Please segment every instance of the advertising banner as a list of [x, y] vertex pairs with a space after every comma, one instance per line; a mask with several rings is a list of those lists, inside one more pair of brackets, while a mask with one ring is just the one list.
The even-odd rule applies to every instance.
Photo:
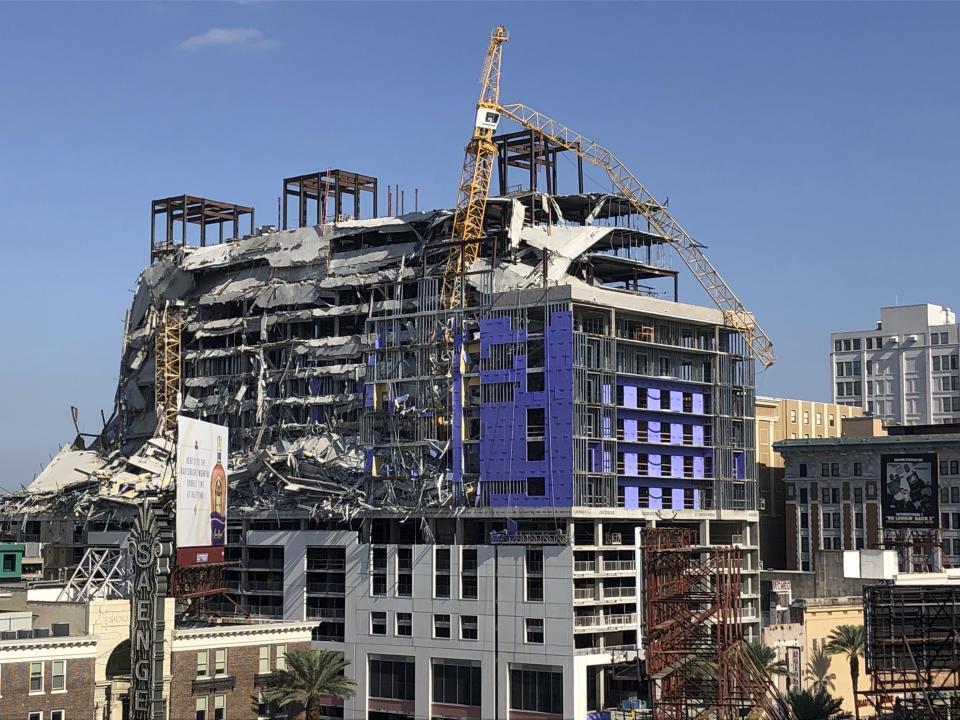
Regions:
[[[227, 505], [227, 487], [228, 428], [181, 416], [178, 420], [178, 437], [176, 463], [176, 539], [178, 550], [178, 563], [184, 564], [222, 561], [225, 540]], [[194, 552], [191, 560], [181, 551], [193, 548], [207, 550]]]
[[882, 522], [884, 527], [937, 528], [939, 518], [938, 457], [935, 453], [915, 453], [917, 454], [881, 455], [881, 488]]

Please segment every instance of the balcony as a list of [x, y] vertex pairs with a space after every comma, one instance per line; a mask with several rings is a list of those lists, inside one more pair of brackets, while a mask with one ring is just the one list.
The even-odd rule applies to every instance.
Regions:
[[597, 562], [593, 560], [574, 560], [574, 573], [585, 574], [597, 573]]
[[602, 596], [604, 600], [636, 600], [636, 589], [632, 587], [610, 587], [608, 588], [604, 588]]
[[282, 593], [284, 589], [282, 580], [255, 580], [251, 579], [241, 585], [244, 592], [277, 592]]
[[329, 622], [345, 622], [345, 610], [341, 609], [325, 608], [313, 609], [308, 607], [306, 613], [307, 620], [317, 620]]
[[635, 560], [604, 560], [602, 563], [602, 567], [601, 572], [606, 573], [633, 573], [636, 569]]
[[637, 613], [626, 613], [624, 614], [602, 615], [591, 615], [575, 616], [574, 621], [574, 627], [575, 631], [579, 630], [588, 631], [594, 631], [606, 629], [618, 629], [626, 627], [635, 627], [637, 623]]
[[307, 594], [326, 594], [343, 596], [345, 593], [345, 583], [325, 582], [312, 582], [308, 580], [307, 585]]

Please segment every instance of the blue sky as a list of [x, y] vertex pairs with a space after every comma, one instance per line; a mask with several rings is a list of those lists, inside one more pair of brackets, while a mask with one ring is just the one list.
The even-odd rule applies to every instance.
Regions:
[[[481, 58], [490, 27], [502, 21], [512, 33], [504, 53], [503, 100], [521, 100], [602, 141], [620, 156], [693, 234], [775, 341], [779, 363], [758, 378], [760, 393], [828, 399], [828, 332], [870, 327], [882, 305], [927, 301], [956, 306], [960, 86], [957, 82], [959, 8], [952, 4], [706, 3], [527, 4], [409, 3], [295, 4], [251, 3], [0, 4], [0, 202], [6, 273], [1, 289], [4, 340], [0, 343], [0, 486], [25, 484], [59, 444], [72, 440], [69, 406], [79, 406], [81, 429], [95, 431], [112, 406], [124, 312], [149, 250], [149, 200], [186, 192], [256, 206], [260, 223], [273, 220], [281, 177], [331, 166], [357, 170], [420, 193], [422, 206], [452, 205], [464, 146], [471, 127]], [[680, 291], [689, 300], [703, 301], [687, 275]], [[593, 188], [607, 187], [595, 169]]]

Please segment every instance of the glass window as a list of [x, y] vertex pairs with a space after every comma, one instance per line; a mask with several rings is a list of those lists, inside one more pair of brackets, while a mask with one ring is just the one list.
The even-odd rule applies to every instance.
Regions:
[[822, 496], [822, 501], [825, 505], [830, 502], [830, 492], [829, 488], [823, 488], [821, 492]]
[[836, 477], [840, 476], [840, 467], [839, 463], [830, 463], [830, 472], [831, 476]]
[[53, 710], [50, 714], [50, 720], [65, 720], [65, 710]]
[[258, 673], [263, 674], [270, 673], [270, 646], [260, 646], [259, 648], [258, 669]]
[[858, 504], [863, 504], [863, 488], [854, 488], [853, 492], [854, 496], [854, 502]]
[[227, 671], [227, 649], [217, 649], [215, 652], [215, 675], [224, 675]]
[[30, 662], [30, 692], [33, 693], [43, 692], [43, 662]]
[[451, 590], [450, 585], [450, 548], [435, 548], [434, 559], [434, 596], [438, 598], [449, 598]]
[[66, 660], [54, 660], [52, 664], [51, 691], [62, 691], [66, 689]]
[[207, 716], [207, 697], [204, 696], [196, 698], [195, 703], [195, 720], [206, 720]]
[[858, 477], [862, 475], [862, 463], [856, 461], [853, 465], [853, 474]]
[[563, 714], [563, 675], [560, 669], [523, 665], [525, 666], [511, 666], [510, 679], [509, 705], [510, 709], [547, 713], [558, 715]]
[[396, 612], [396, 635], [409, 637], [412, 636], [412, 614], [408, 612]]
[[830, 463], [821, 463], [821, 477], [829, 477], [830, 473]]
[[438, 661], [434, 660], [432, 666], [432, 699], [434, 703], [481, 707], [481, 666], [467, 662], [450, 660]]
[[478, 640], [478, 617], [474, 615], [462, 615], [460, 619], [461, 629], [461, 639], [468, 640]]
[[433, 616], [434, 632], [434, 637], [439, 638], [450, 638], [450, 614], [436, 614]]
[[799, 493], [799, 497], [800, 503], [805, 504], [808, 502], [808, 492], [807, 488], [800, 488]]
[[276, 651], [275, 668], [279, 671], [283, 671], [287, 669], [286, 664], [286, 644], [281, 644], [276, 646]]
[[371, 596], [385, 596], [387, 593], [387, 549], [384, 547], [373, 547], [371, 550]]
[[950, 489], [950, 503], [960, 503], [960, 486], [952, 486]]
[[416, 677], [415, 664], [412, 660], [379, 658], [369, 658], [369, 697], [405, 700], [415, 700]]
[[478, 552], [477, 548], [463, 548], [461, 554], [461, 597], [464, 599], [477, 599], [478, 595]]
[[951, 460], [949, 464], [950, 474], [952, 475], [956, 475], [960, 474], [960, 461], [956, 460]]
[[408, 547], [398, 547], [396, 556], [397, 560], [397, 576], [396, 595], [404, 597], [411, 597], [413, 588], [412, 553], [412, 548]]
[[225, 711], [226, 699], [226, 695], [214, 695], [214, 715], [213, 720], [225, 720], [226, 716]]
[[374, 635], [387, 635], [387, 613], [385, 612], [372, 611], [370, 615], [371, 628], [370, 632]]
[[197, 652], [197, 677], [206, 677], [208, 674], [208, 652], [204, 650]]
[[800, 463], [798, 468], [800, 477], [807, 477], [807, 464], [805, 463]]
[[526, 587], [526, 601], [531, 602], [536, 602], [543, 601], [544, 597], [543, 590], [543, 551], [542, 547], [527, 547], [525, 555]]
[[526, 632], [526, 642], [534, 644], [543, 644], [544, 640], [544, 620], [540, 618], [526, 618], [525, 622]]
[[840, 489], [838, 488], [831, 488], [831, 499], [833, 504], [838, 504], [841, 502]]
[[27, 717], [28, 717], [28, 720], [42, 720], [42, 712], [30, 712]]

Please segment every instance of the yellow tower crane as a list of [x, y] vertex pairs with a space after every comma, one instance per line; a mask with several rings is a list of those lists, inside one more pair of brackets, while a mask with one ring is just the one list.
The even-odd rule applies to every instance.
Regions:
[[756, 323], [754, 318], [703, 252], [702, 248], [624, 164], [608, 149], [552, 119], [520, 103], [500, 104], [499, 91], [502, 44], [509, 38], [504, 26], [499, 25], [491, 33], [481, 82], [482, 86], [473, 137], [467, 146], [453, 226], [452, 243], [444, 272], [441, 305], [444, 309], [453, 309], [461, 305], [463, 277], [477, 257], [483, 233], [483, 220], [494, 158], [497, 151], [492, 139], [501, 116], [505, 116], [556, 145], [572, 152], [605, 170], [614, 185], [640, 215], [646, 218], [653, 230], [673, 245], [694, 276], [724, 315], [726, 322], [742, 336], [750, 353], [766, 367], [775, 362], [772, 340]]
[[473, 135], [466, 147], [453, 223], [450, 252], [447, 258], [441, 293], [441, 309], [449, 310], [462, 306], [463, 276], [477, 258], [483, 234], [483, 223], [496, 148], [492, 139], [500, 118], [499, 97], [502, 46], [509, 38], [504, 26], [499, 25], [491, 33], [481, 76], [481, 87]]

